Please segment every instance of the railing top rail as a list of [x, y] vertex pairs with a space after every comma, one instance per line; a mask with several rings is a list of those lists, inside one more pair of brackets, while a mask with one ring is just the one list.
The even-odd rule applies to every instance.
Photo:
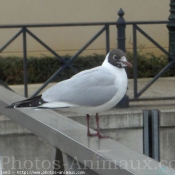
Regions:
[[[53, 111], [49, 110], [18, 109], [7, 109], [4, 107], [17, 100], [21, 100], [24, 98], [8, 90], [0, 85], [0, 112], [24, 127], [28, 129], [36, 135], [43, 138], [47, 141], [52, 145], [58, 148], [63, 152], [68, 155], [74, 158], [76, 155], [76, 159], [83, 164], [85, 160], [86, 161], [92, 161], [92, 163], [86, 165], [91, 169], [99, 174], [104, 175], [108, 174], [113, 175], [119, 174], [124, 175], [141, 175], [149, 173], [152, 174], [156, 174], [156, 172], [162, 175], [166, 174], [161, 167], [159, 163], [152, 159], [125, 146], [111, 139], [98, 139], [97, 137], [89, 138], [86, 134], [86, 127]], [[126, 165], [123, 168], [123, 162], [120, 161], [125, 161]], [[137, 168], [131, 167], [136, 165], [136, 164], [140, 166]], [[104, 169], [104, 162], [106, 167]], [[149, 164], [149, 166], [145, 166]]]
[[[115, 25], [120, 24], [120, 23], [113, 21], [115, 22], [83, 22], [75, 23], [77, 22], [73, 23], [52, 23], [48, 24], [50, 23], [36, 24], [2, 24], [1, 23], [0, 28], [15, 28], [30, 27], [34, 28], [35, 27], [68, 27], [69, 25], [69, 27], [73, 26], [71, 27], [78, 26], [93, 26], [110, 25]], [[171, 21], [131, 21], [129, 22], [125, 22], [126, 25], [141, 24], [162, 24], [175, 23]]]

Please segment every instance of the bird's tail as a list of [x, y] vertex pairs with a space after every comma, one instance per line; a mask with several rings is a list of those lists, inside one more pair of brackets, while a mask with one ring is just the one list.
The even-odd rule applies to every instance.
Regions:
[[12, 105], [10, 105], [5, 108], [24, 108], [31, 107], [29, 108], [36, 107], [37, 107], [45, 103], [48, 103], [44, 101], [41, 97], [41, 95], [31, 98], [21, 101], [16, 102], [11, 104]]

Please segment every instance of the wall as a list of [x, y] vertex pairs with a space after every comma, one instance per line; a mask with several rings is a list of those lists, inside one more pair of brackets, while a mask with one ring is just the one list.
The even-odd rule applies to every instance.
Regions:
[[[72, 1], [68, 0], [49, 0], [51, 1], [43, 0], [34, 1], [36, 0], [18, 0], [14, 1], [6, 0], [1, 0], [0, 13], [0, 25], [9, 24], [20, 24], [53, 23], [83, 22], [117, 21], [117, 12], [121, 7], [125, 12], [125, 20], [128, 21], [163, 20], [167, 20], [169, 15], [169, 5], [170, 1], [164, 0], [146, 0], [148, 1], [140, 0], [134, 0], [130, 1], [126, 0], [112, 0], [108, 1], [104, 0], [76, 0]], [[72, 55], [86, 43], [101, 27], [72, 27], [66, 28], [62, 27], [60, 28], [49, 28], [31, 29], [37, 36], [45, 42], [58, 53], [62, 55], [68, 54]], [[150, 26], [143, 25], [142, 28], [163, 46], [166, 50], [168, 46], [168, 32], [165, 25], [148, 25]], [[105, 53], [105, 34], [102, 34], [96, 41], [83, 52], [84, 55], [96, 53], [103, 54]], [[50, 55], [46, 50], [35, 41], [29, 37], [27, 37], [28, 43], [27, 47], [29, 56], [35, 56]], [[22, 37], [20, 36], [19, 38], [0, 54], [3, 56], [11, 55], [22, 56]], [[19, 29], [0, 29], [0, 47], [12, 37]], [[138, 46], [144, 45], [144, 52], [153, 52], [161, 54], [151, 43], [142, 36], [138, 35]], [[126, 42], [127, 50], [132, 50], [132, 30], [131, 26], [127, 26]], [[110, 47], [112, 48], [116, 47], [116, 26], [110, 26]]]

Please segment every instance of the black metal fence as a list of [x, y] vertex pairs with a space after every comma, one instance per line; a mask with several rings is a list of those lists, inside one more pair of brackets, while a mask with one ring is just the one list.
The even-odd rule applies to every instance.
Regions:
[[[130, 101], [143, 100], [154, 100], [171, 99], [175, 99], [175, 97], [150, 98], [139, 98], [165, 71], [171, 67], [175, 63], [175, 59], [174, 54], [170, 54], [152, 38], [144, 31], [137, 25], [141, 25], [166, 24], [173, 23], [169, 21], [142, 21], [126, 22], [123, 17], [124, 16], [124, 12], [121, 8], [118, 13], [119, 17], [116, 22], [103, 22], [81, 23], [70, 23], [48, 24], [34, 24], [12, 25], [0, 25], [0, 29], [5, 28], [19, 28], [20, 30], [6, 43], [0, 48], [0, 53], [15, 40], [18, 36], [22, 34], [23, 40], [23, 54], [24, 64], [23, 62], [24, 70], [24, 93], [27, 98], [28, 94], [28, 88], [27, 86], [28, 82], [27, 63], [27, 44], [26, 35], [28, 34], [43, 46], [59, 60], [63, 63], [63, 66], [58, 69], [36, 92], [32, 96], [32, 97], [37, 95], [43, 89], [59, 74], [67, 67], [71, 68], [76, 74], [78, 71], [72, 64], [73, 61], [92, 43], [105, 31], [106, 37], [105, 41], [106, 45], [106, 53], [108, 53], [110, 49], [110, 41], [109, 32], [110, 34], [109, 26], [116, 25], [117, 29], [117, 36], [118, 48], [124, 51], [126, 50], [125, 43], [125, 29], [127, 25], [132, 25], [133, 31], [133, 56], [134, 78], [134, 98], [130, 99]], [[68, 61], [65, 60], [59, 55], [51, 48], [34, 34], [30, 30], [30, 28], [56, 27], [57, 27], [73, 27], [84, 26], [103, 26], [81, 49]], [[166, 55], [171, 58], [169, 63], [144, 87], [138, 92], [137, 83], [138, 78], [137, 75], [137, 32], [140, 32], [144, 36], [150, 41]]]
[[[171, 97], [157, 98], [139, 98], [153, 83], [167, 71], [170, 67], [174, 65], [175, 61], [175, 58], [171, 55], [169, 53], [144, 31], [137, 25], [141, 24], [145, 24], [144, 22], [137, 22], [132, 24], [133, 28], [133, 55], [134, 61], [133, 59], [134, 67], [134, 98], [130, 100], [154, 100], [171, 99], [175, 99], [175, 98]], [[138, 92], [137, 83], [137, 49], [137, 31], [141, 33], [144, 36], [158, 48], [166, 55], [170, 58], [168, 59], [171, 60], [153, 79], [147, 84]], [[152, 24], [167, 24], [167, 22], [161, 21], [157, 21], [159, 22], [155, 22]], [[148, 23], [146, 24], [151, 24], [152, 23]]]
[[[116, 25], [116, 22], [108, 23], [110, 22], [103, 22], [99, 23], [77, 23], [57, 24], [41, 24], [27, 25], [29, 24], [21, 25], [0, 25], [0, 28], [20, 28], [20, 30], [6, 43], [0, 48], [0, 53], [15, 40], [18, 36], [22, 34], [23, 40], [23, 54], [24, 64], [23, 62], [24, 70], [24, 93], [26, 98], [28, 95], [28, 88], [27, 86], [28, 82], [27, 63], [27, 45], [26, 34], [30, 35], [33, 38], [44, 47], [51, 53], [60, 61], [63, 63], [63, 66], [58, 69], [39, 89], [32, 95], [32, 97], [35, 96], [57, 76], [67, 67], [69, 67], [75, 73], [79, 72], [78, 71], [74, 66], [73, 68], [72, 62], [94, 41], [104, 32], [106, 33], [106, 41], [105, 39], [106, 47], [106, 53], [110, 52], [109, 51], [110, 46], [109, 45], [110, 41], [109, 40], [109, 25]], [[71, 27], [73, 26], [77, 27], [80, 26], [102, 26], [102, 28], [85, 44], [74, 56], [73, 55], [69, 61], [64, 60], [61, 56], [56, 53], [56, 52], [40, 39], [33, 33], [31, 32], [29, 28], [33, 28], [50, 27]]]
[[[171, 54], [168, 52], [151, 37], [143, 30], [137, 25], [145, 25], [166, 24], [166, 25], [171, 23], [172, 24], [174, 22], [166, 21], [141, 21], [129, 22], [125, 22], [124, 17], [123, 19], [124, 12], [121, 8], [118, 13], [119, 17], [117, 27], [118, 25], [118, 48], [119, 48], [125, 51], [125, 29], [127, 25], [132, 25], [133, 35], [133, 66], [134, 72], [133, 77], [134, 85], [134, 97], [129, 101], [148, 100], [156, 100], [171, 99], [175, 99], [175, 97], [171, 97], [153, 98], [139, 98], [153, 83], [167, 71], [170, 67], [174, 65], [175, 61], [175, 57], [174, 54]], [[145, 37], [158, 48], [166, 55], [169, 57], [170, 62], [149, 82], [138, 92], [138, 86], [137, 79], [138, 81], [137, 72], [137, 47], [137, 32], [141, 33], [144, 37]]]

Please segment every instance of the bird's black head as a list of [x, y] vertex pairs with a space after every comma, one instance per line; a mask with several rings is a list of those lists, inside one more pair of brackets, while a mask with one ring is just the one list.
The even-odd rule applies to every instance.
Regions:
[[132, 64], [127, 61], [126, 56], [126, 55], [122, 50], [118, 49], [114, 49], [110, 51], [108, 58], [108, 62], [114, 66], [119, 68], [123, 68], [127, 66], [132, 67]]

